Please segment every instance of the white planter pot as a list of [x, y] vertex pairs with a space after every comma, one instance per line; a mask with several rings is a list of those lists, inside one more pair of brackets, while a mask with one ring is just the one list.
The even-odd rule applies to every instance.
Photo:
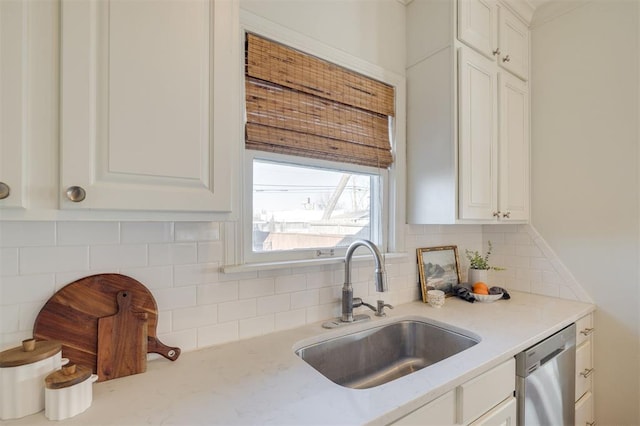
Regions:
[[468, 271], [467, 280], [468, 284], [472, 285], [477, 282], [482, 281], [480, 282], [488, 283], [488, 274], [489, 270], [482, 270], [469, 268]]
[[[42, 411], [45, 407], [44, 386], [44, 380], [48, 374], [61, 368], [68, 360], [61, 357], [61, 346], [58, 342], [36, 341], [31, 340], [23, 342], [23, 347], [14, 348], [0, 353], [0, 419], [4, 420], [19, 418]], [[35, 348], [27, 350], [25, 344], [30, 341], [35, 344]]]

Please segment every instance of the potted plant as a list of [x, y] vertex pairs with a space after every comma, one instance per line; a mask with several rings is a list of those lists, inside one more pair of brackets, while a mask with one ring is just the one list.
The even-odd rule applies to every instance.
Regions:
[[483, 255], [476, 251], [465, 250], [466, 257], [469, 261], [469, 266], [467, 278], [468, 278], [468, 283], [472, 285], [478, 281], [486, 283], [488, 280], [488, 270], [504, 270], [504, 268], [492, 266], [489, 265], [489, 259], [492, 249], [491, 241], [488, 241], [488, 251]]

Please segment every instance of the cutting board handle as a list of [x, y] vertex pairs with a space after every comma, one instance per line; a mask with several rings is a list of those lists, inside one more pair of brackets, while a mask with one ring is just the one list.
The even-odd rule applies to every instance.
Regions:
[[156, 337], [148, 336], [147, 352], [152, 353], [156, 353], [161, 355], [167, 359], [173, 361], [177, 360], [181, 352], [180, 348], [176, 347], [170, 347], [160, 342]]

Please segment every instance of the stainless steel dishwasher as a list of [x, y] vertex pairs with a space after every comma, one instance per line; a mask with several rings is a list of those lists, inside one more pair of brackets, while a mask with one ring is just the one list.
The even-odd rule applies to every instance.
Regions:
[[535, 425], [548, 426], [574, 425], [575, 413], [575, 324], [573, 324], [526, 350], [516, 355], [516, 395], [518, 407], [517, 416], [519, 426], [531, 426]]

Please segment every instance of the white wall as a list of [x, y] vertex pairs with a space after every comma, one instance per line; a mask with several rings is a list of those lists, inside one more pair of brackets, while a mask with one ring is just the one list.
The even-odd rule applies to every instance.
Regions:
[[[610, 0], [589, 2], [534, 27], [532, 33], [532, 223], [597, 304], [595, 344], [596, 373], [595, 384], [596, 415], [598, 424], [640, 425], [639, 403], [640, 397], [639, 343], [640, 339], [638, 249], [639, 236], [638, 135], [638, 92], [639, 88], [638, 1]], [[545, 13], [544, 6], [536, 15]]]

